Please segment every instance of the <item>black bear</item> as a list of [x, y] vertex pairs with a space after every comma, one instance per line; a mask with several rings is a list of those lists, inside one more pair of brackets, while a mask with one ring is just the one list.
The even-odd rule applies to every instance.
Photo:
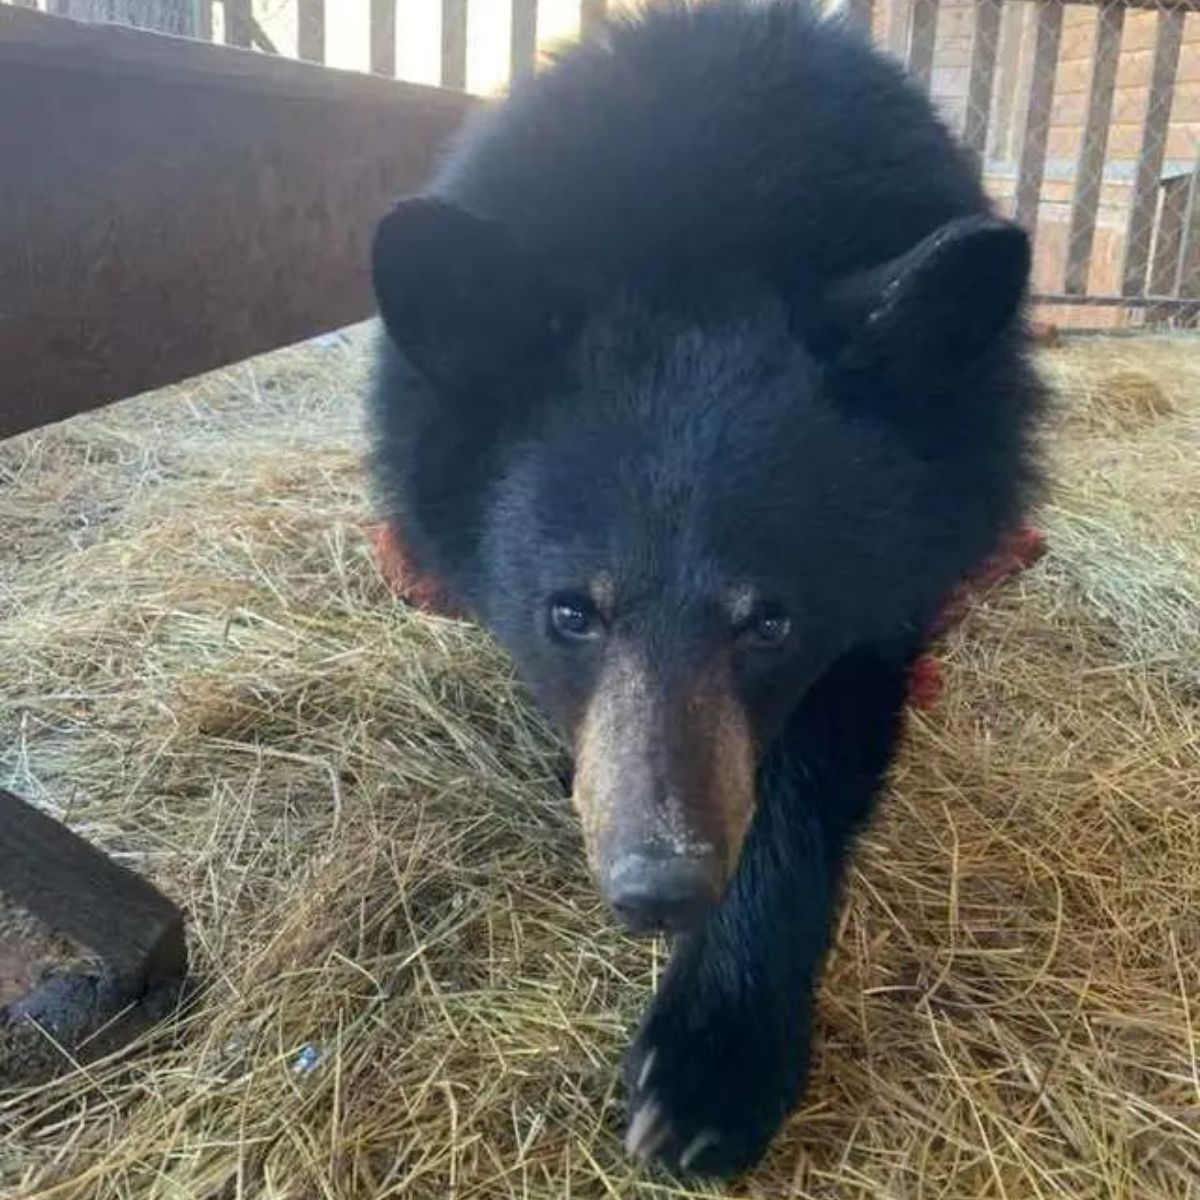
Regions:
[[497, 636], [574, 751], [573, 791], [591, 868], [612, 911], [633, 930], [673, 936], [672, 961], [626, 1060], [629, 1153], [683, 1172], [729, 1175], [756, 1162], [803, 1089], [813, 992], [852, 838], [868, 815], [897, 740], [908, 672], [943, 596], [1017, 523], [1038, 479], [1034, 439], [1042, 393], [1029, 361], [1021, 312], [1031, 261], [1026, 234], [991, 212], [974, 167], [900, 69], [846, 27], [793, 0], [655, 4], [559, 59], [469, 122], [428, 187], [382, 219], [373, 244], [373, 280], [386, 333], [373, 402], [376, 472], [392, 533], [412, 565]]

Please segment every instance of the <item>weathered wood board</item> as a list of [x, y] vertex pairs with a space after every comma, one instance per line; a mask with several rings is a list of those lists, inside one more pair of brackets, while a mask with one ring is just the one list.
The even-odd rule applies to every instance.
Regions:
[[179, 908], [141, 876], [122, 866], [57, 821], [0, 788], [0, 1084], [41, 1078], [82, 1055], [107, 1050], [141, 1029], [175, 999], [186, 975], [187, 957], [183, 915]]

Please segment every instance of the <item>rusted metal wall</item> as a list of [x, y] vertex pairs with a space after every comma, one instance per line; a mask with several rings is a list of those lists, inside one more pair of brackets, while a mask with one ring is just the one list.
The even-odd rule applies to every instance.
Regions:
[[374, 222], [394, 196], [419, 184], [472, 101], [464, 95], [125, 29], [87, 26], [5, 6], [0, 7], [0, 436], [55, 420], [364, 318], [373, 311], [367, 271], [369, 238]]

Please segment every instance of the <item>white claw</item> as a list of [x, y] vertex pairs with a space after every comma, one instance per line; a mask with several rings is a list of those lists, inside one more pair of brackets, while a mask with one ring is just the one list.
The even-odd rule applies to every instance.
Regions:
[[661, 1120], [662, 1113], [659, 1105], [654, 1099], [648, 1099], [637, 1111], [630, 1123], [625, 1140], [625, 1149], [630, 1156], [644, 1161], [652, 1157], [669, 1137], [669, 1126]]
[[691, 1165], [707, 1146], [718, 1143], [719, 1139], [717, 1134], [711, 1131], [704, 1131], [693, 1138], [680, 1156], [680, 1165], [685, 1170], [690, 1169]]
[[639, 1091], [645, 1087], [653, 1066], [656, 1057], [657, 1051], [653, 1048], [646, 1057], [639, 1073], [636, 1086]]

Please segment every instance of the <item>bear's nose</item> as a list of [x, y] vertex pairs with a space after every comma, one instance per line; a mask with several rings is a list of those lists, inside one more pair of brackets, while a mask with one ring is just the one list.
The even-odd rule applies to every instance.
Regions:
[[606, 874], [603, 891], [614, 914], [632, 932], [641, 934], [686, 932], [696, 929], [717, 905], [723, 882], [723, 873], [716, 856], [657, 855], [644, 853], [629, 853], [620, 857]]

